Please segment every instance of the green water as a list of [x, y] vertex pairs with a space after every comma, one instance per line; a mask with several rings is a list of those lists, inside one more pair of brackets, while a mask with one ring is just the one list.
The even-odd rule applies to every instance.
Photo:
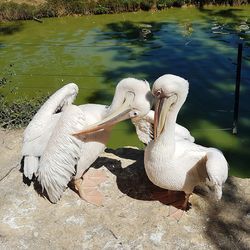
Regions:
[[[76, 82], [81, 89], [76, 102], [79, 104], [92, 102], [108, 104], [111, 102], [115, 86], [120, 79], [130, 76], [146, 79], [151, 83], [158, 77], [166, 73], [177, 74], [189, 80], [190, 84], [190, 94], [179, 115], [178, 122], [188, 128], [195, 137], [197, 142], [206, 146], [218, 147], [226, 154], [230, 167], [230, 174], [240, 176], [250, 176], [250, 106], [248, 101], [250, 93], [250, 51], [249, 47], [250, 39], [249, 27], [250, 6], [236, 8], [214, 8], [198, 10], [193, 8], [183, 9], [171, 9], [156, 13], [146, 12], [80, 17], [68, 17], [52, 19], [44, 19], [42, 23], [27, 21], [1, 24], [0, 49], [0, 59], [1, 77], [6, 76], [11, 82], [8, 88], [4, 90], [10, 100], [20, 95], [31, 96], [51, 93], [68, 82]], [[239, 134], [235, 137], [231, 132], [233, 113], [234, 88], [236, 67], [237, 45], [239, 41], [244, 41], [244, 56], [242, 72], [239, 129]], [[135, 135], [134, 129], [130, 122], [123, 122], [115, 127], [108, 147], [116, 148], [128, 145], [143, 147]], [[15, 92], [9, 92], [15, 86]]]

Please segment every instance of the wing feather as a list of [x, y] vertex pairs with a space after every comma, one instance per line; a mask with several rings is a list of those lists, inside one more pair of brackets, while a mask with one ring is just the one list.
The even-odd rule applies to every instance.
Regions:
[[32, 179], [34, 173], [36, 175], [37, 170], [39, 166], [39, 158], [42, 154], [57, 123], [60, 117], [61, 113], [55, 113], [73, 102], [78, 92], [78, 88], [76, 84], [71, 83], [64, 86], [53, 94], [41, 107], [38, 111], [25, 130], [23, 138], [22, 154], [24, 157], [24, 165], [23, 167], [24, 171], [24, 175], [30, 179]]
[[154, 111], [150, 110], [148, 114], [143, 117], [139, 117], [133, 118], [131, 120], [134, 125], [136, 129], [137, 137], [138, 135], [139, 140], [145, 144], [148, 144], [152, 139], [153, 141], [153, 136], [154, 126], [153, 128], [154, 120]]
[[74, 99], [75, 99], [78, 92], [78, 88], [76, 84], [72, 83], [69, 83], [58, 90], [53, 94], [49, 97], [49, 98], [41, 107], [28, 125], [24, 132], [24, 143], [27, 142], [32, 141], [44, 135], [44, 130], [46, 130], [46, 128], [51, 122], [52, 117], [54, 114], [68, 105], [73, 103]]
[[152, 124], [145, 119], [146, 118], [142, 118], [138, 120], [135, 119], [131, 119], [131, 120], [134, 125], [135, 126], [137, 135], [140, 141], [146, 144], [148, 144], [153, 138], [153, 124]]
[[62, 194], [66, 188], [73, 175], [75, 174], [76, 170], [75, 168], [80, 157], [82, 144], [83, 142], [71, 135], [74, 132], [82, 129], [86, 124], [86, 120], [83, 112], [78, 107], [74, 105], [70, 105], [65, 109], [60, 118], [57, 124], [55, 129], [52, 134], [47, 146], [40, 160], [40, 166], [38, 170], [38, 180], [41, 184], [42, 188], [45, 189], [48, 195], [51, 202], [56, 203], [60, 198]]
[[[152, 140], [154, 139], [154, 132], [153, 134], [154, 128], [154, 111], [150, 110], [148, 114], [143, 117], [139, 117], [131, 119], [131, 120], [134, 125], [136, 129], [137, 137], [138, 135], [139, 140], [146, 144], [147, 144]], [[175, 130], [175, 135], [177, 139], [182, 139], [187, 140], [191, 142], [195, 141], [194, 137], [190, 134], [189, 130], [182, 126], [176, 123]]]
[[222, 187], [226, 180], [228, 176], [228, 164], [222, 152], [217, 149], [213, 148], [209, 148], [209, 150], [207, 153], [207, 159], [206, 168], [210, 183], [211, 184], [213, 185], [214, 189], [214, 195], [216, 200], [217, 200], [221, 199], [222, 195]]

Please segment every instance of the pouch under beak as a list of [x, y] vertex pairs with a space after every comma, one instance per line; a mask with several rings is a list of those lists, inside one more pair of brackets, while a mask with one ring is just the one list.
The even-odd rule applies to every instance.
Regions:
[[175, 103], [177, 99], [177, 97], [176, 95], [172, 95], [169, 97], [163, 97], [159, 98], [156, 102], [155, 110], [154, 123], [154, 139], [156, 139], [162, 132], [164, 128], [168, 113], [173, 103]]

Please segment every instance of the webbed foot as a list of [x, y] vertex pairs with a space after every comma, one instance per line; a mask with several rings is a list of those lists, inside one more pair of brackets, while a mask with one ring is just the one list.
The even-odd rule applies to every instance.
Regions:
[[82, 178], [78, 179], [74, 181], [75, 187], [78, 192], [80, 197], [88, 202], [97, 206], [101, 206], [103, 204], [104, 200], [104, 195], [100, 192], [98, 190], [98, 185], [104, 182], [107, 178], [107, 177], [104, 170], [99, 170], [91, 169], [83, 175]]

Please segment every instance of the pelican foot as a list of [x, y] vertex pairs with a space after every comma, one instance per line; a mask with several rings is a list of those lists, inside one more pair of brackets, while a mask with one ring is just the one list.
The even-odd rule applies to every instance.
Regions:
[[183, 192], [168, 190], [161, 189], [157, 189], [155, 192], [154, 190], [150, 197], [152, 201], [153, 200], [157, 200], [166, 205], [180, 206], [179, 207], [183, 204], [183, 202], [184, 198], [185, 200], [185, 195]]
[[104, 170], [99, 170], [91, 168], [83, 175], [83, 179], [86, 183], [86, 185], [96, 186], [106, 181], [107, 180], [107, 176]]
[[185, 199], [182, 205], [181, 206], [173, 207], [175, 206], [170, 206], [169, 209], [169, 216], [177, 220], [178, 221], [180, 220], [186, 210], [187, 211], [190, 207], [190, 203], [188, 201], [191, 194], [186, 194], [185, 197]]
[[182, 217], [184, 213], [184, 210], [176, 208], [177, 207], [171, 206], [169, 208], [169, 217], [173, 218], [178, 222]]
[[104, 195], [100, 192], [96, 189], [98, 189], [98, 185], [105, 181], [107, 177], [104, 171], [96, 170], [91, 170], [84, 174], [83, 177], [74, 181], [75, 187], [78, 192], [80, 197], [86, 201], [97, 206], [99, 206], [103, 205], [104, 199]]

